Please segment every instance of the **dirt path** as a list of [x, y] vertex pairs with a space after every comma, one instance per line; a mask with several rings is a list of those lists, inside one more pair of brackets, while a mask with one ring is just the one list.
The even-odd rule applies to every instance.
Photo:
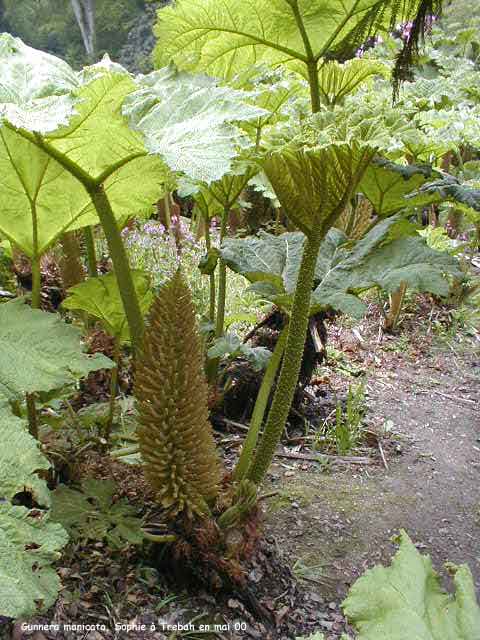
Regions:
[[[373, 421], [391, 420], [396, 437], [386, 452], [388, 471], [380, 464], [366, 467], [350, 466], [343, 470], [323, 474], [317, 465], [302, 465], [279, 459], [272, 471], [271, 486], [280, 492], [269, 500], [268, 529], [296, 565], [297, 571], [318, 587], [318, 593], [327, 601], [332, 600], [331, 608], [342, 599], [349, 586], [366, 568], [379, 561], [388, 562], [395, 548], [388, 539], [403, 527], [423, 552], [431, 554], [438, 570], [446, 560], [458, 563], [466, 562], [470, 565], [480, 594], [480, 357], [472, 351], [462, 355], [451, 351], [429, 349], [428, 356], [411, 347], [404, 353], [402, 348], [389, 352], [377, 350], [361, 357], [372, 361], [376, 365], [369, 375], [369, 415]], [[325, 630], [332, 628], [326, 621]]]

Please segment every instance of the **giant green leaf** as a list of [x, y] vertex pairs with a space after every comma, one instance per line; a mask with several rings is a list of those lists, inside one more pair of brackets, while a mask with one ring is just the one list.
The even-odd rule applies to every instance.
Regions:
[[[0, 53], [4, 62], [0, 74], [0, 231], [28, 255], [36, 259], [49, 248], [63, 232], [99, 222], [84, 189], [64, 167], [68, 166], [86, 179], [102, 181], [119, 226], [123, 225], [129, 217], [150, 211], [154, 202], [163, 194], [172, 169], [207, 180], [221, 178], [229, 169], [243, 135], [231, 122], [251, 119], [266, 114], [265, 110], [247, 103], [248, 94], [225, 87], [218, 87], [207, 77], [195, 78], [169, 69], [143, 77], [136, 82], [123, 68], [106, 60], [77, 74], [63, 62], [50, 56], [44, 62], [41, 54], [15, 40], [13, 46], [7, 36]], [[55, 121], [44, 113], [44, 103], [37, 100], [56, 100], [59, 96], [68, 102], [69, 110]], [[29, 115], [20, 122], [14, 116], [27, 100]], [[32, 80], [32, 96], [23, 86], [23, 77], [30, 79], [38, 71], [38, 80]], [[45, 68], [36, 69], [35, 54]], [[36, 126], [46, 116], [47, 127]], [[47, 77], [51, 66], [51, 82]]]
[[429, 165], [400, 165], [385, 159], [377, 158], [369, 166], [365, 172], [358, 188], [372, 204], [377, 215], [383, 217], [391, 215], [403, 209], [429, 204], [429, 198], [418, 194], [414, 199], [406, 197], [416, 191], [430, 180], [441, 175]]
[[358, 640], [480, 640], [480, 608], [477, 603], [472, 575], [466, 564], [454, 568], [455, 596], [447, 594], [443, 590], [438, 576], [433, 569], [430, 557], [421, 555], [406, 533], [401, 531], [400, 547], [390, 567], [377, 566], [369, 570], [354, 584], [342, 606], [347, 617], [358, 629]]
[[[67, 298], [63, 301], [63, 307], [67, 309], [85, 311], [101, 321], [107, 332], [124, 343], [130, 341], [130, 333], [115, 273], [109, 273], [102, 276], [89, 279], [69, 289]], [[153, 300], [153, 292], [151, 288], [151, 279], [144, 271], [133, 270], [132, 275], [142, 314], [146, 314]]]
[[[252, 284], [251, 290], [288, 310], [292, 303], [305, 242], [305, 236], [299, 232], [284, 233], [276, 236], [260, 231], [257, 237], [250, 237], [243, 239], [228, 239], [223, 243], [221, 251], [223, 259], [231, 269], [247, 278]], [[336, 229], [330, 229], [321, 245], [315, 271], [315, 284], [321, 283], [334, 267], [343, 254], [341, 248], [348, 240], [344, 233]], [[348, 284], [341, 283], [339, 289], [323, 300], [323, 307], [329, 306], [357, 316], [362, 314], [364, 310], [363, 304], [354, 296], [347, 294]], [[312, 306], [311, 313], [316, 312], [317, 307]]]
[[[253, 283], [268, 283], [273, 291], [278, 295], [285, 293], [290, 294], [294, 292], [302, 255], [305, 238], [303, 234], [298, 232], [290, 232], [275, 236], [259, 230], [258, 237], [253, 236], [241, 239], [230, 238], [225, 240], [221, 249], [221, 254], [227, 265], [234, 271], [242, 275]], [[327, 235], [320, 248], [316, 269], [316, 280], [321, 279], [327, 267], [333, 260], [336, 249], [347, 240], [344, 233], [332, 228]]]
[[96, 216], [92, 212], [87, 194], [80, 183], [63, 169], [59, 164], [34, 144], [9, 129], [0, 127], [0, 232], [30, 257], [42, 255], [63, 231], [97, 222]]
[[10, 500], [16, 493], [29, 492], [37, 503], [43, 505], [50, 505], [50, 495], [45, 481], [38, 476], [37, 471], [50, 469], [50, 463], [40, 451], [38, 442], [31, 436], [26, 427], [25, 422], [11, 413], [7, 406], [1, 405], [0, 410], [0, 441], [2, 445], [0, 453], [0, 500]]
[[3, 117], [17, 127], [44, 133], [57, 129], [59, 125], [67, 124], [74, 111], [75, 100], [71, 91], [79, 85], [79, 79], [76, 73], [62, 60], [49, 54], [28, 47], [19, 38], [15, 38], [8, 33], [1, 33], [0, 38], [0, 123]]
[[14, 618], [31, 616], [49, 607], [55, 602], [60, 586], [60, 580], [51, 564], [60, 557], [60, 550], [68, 540], [68, 536], [61, 525], [50, 522], [48, 514], [8, 504], [0, 503], [0, 615]]
[[91, 176], [96, 178], [115, 163], [137, 155], [144, 156], [146, 152], [141, 135], [128, 127], [126, 120], [122, 113], [122, 106], [126, 98], [136, 87], [133, 77], [120, 67], [111, 68], [101, 63], [87, 69], [85, 81], [73, 94], [78, 101], [75, 114], [67, 125], [49, 134], [46, 138], [51, 145], [76, 163]]
[[114, 212], [121, 226], [129, 217], [151, 211], [153, 203], [163, 195], [169, 172], [161, 158], [147, 154], [142, 134], [131, 129], [122, 111], [125, 100], [137, 88], [133, 79], [121, 66], [109, 64], [108, 59], [85, 70], [85, 81], [73, 94], [77, 100], [76, 111], [69, 124], [48, 135], [45, 139], [53, 149], [65, 155], [95, 180], [107, 174], [104, 182], [106, 191]]
[[356, 296], [363, 291], [373, 288], [378, 288], [388, 293], [392, 293], [398, 289], [402, 283], [406, 283], [411, 290], [419, 292], [428, 292], [445, 297], [449, 291], [448, 275], [462, 279], [462, 274], [457, 260], [446, 252], [437, 251], [429, 247], [423, 238], [416, 234], [390, 239], [385, 234], [390, 219], [378, 225], [353, 247], [350, 252], [345, 251], [341, 260], [325, 273], [324, 277], [312, 294], [312, 306], [315, 310], [329, 305], [353, 316], [359, 316], [364, 313], [365, 307]]
[[[309, 56], [318, 63], [325, 54], [333, 51], [353, 53], [369, 34], [381, 27], [388, 27], [392, 21], [399, 22], [412, 18], [420, 4], [420, 0], [409, 0], [402, 2], [390, 0], [244, 0], [179, 0], [173, 5], [160, 10], [156, 33], [159, 41], [155, 54], [156, 66], [163, 66], [172, 60], [183, 69], [206, 71], [212, 75], [224, 78], [230, 78], [244, 69], [261, 62], [278, 65], [294, 63], [294, 68], [298, 68], [298, 61], [305, 63]], [[309, 40], [311, 51], [307, 51], [305, 37]]]
[[[380, 288], [388, 292], [396, 290], [401, 282], [407, 282], [411, 290], [426, 291], [445, 296], [448, 291], [447, 274], [462, 277], [457, 260], [446, 253], [433, 250], [416, 233], [414, 227], [398, 218], [390, 218], [379, 223], [361, 240], [352, 246], [343, 232], [331, 228], [321, 245], [315, 271], [314, 289], [311, 302], [311, 314], [326, 308], [333, 308], [354, 317], [360, 317], [366, 312], [366, 306], [358, 297], [360, 293], [371, 288]], [[222, 256], [229, 267], [253, 283], [252, 290], [288, 310], [292, 303], [305, 239], [302, 233], [296, 232], [274, 236], [260, 231], [259, 236], [242, 239], [227, 239], [222, 246]]]
[[[13, 128], [7, 124], [9, 110], [5, 112], [4, 126], [0, 123], [0, 231], [32, 258], [43, 254], [63, 232], [99, 222], [84, 187], [53, 157], [58, 153], [62, 154], [93, 178], [105, 175], [104, 186], [120, 227], [133, 215], [148, 212], [152, 209], [152, 203], [163, 194], [165, 180], [168, 170], [159, 158], [147, 155], [141, 135], [131, 130], [121, 112], [124, 99], [135, 87], [132, 78], [124, 71], [101, 64], [90, 69], [83, 82], [71, 88], [71, 97], [76, 111], [70, 115], [69, 121], [43, 137], [50, 149], [39, 146], [38, 139], [27, 132]], [[16, 61], [19, 73], [29, 74], [28, 60]], [[0, 93], [0, 110], [4, 99], [10, 99]], [[48, 83], [43, 90], [55, 90]], [[0, 86], [3, 80], [2, 68]]]
[[239, 207], [242, 193], [251, 182], [260, 169], [256, 163], [241, 159], [237, 159], [232, 165], [230, 172], [219, 179], [208, 184], [196, 182], [184, 177], [180, 180], [181, 188], [178, 194], [184, 197], [193, 196], [197, 208], [205, 219], [210, 219], [216, 216], [220, 216], [227, 210], [231, 210]]
[[[55, 98], [61, 90], [74, 106], [70, 111], [68, 120], [58, 122], [57, 126], [45, 133], [45, 139], [55, 150], [67, 156], [94, 179], [117, 163], [146, 154], [141, 135], [129, 128], [122, 112], [122, 105], [125, 99], [135, 88], [134, 80], [127, 71], [119, 65], [111, 65], [107, 59], [86, 69], [80, 74], [75, 72], [62, 60], [27, 47], [20, 40], [15, 39], [15, 47], [28, 51], [28, 55], [19, 56], [15, 49], [6, 49], [0, 77], [0, 96], [0, 113], [4, 112], [4, 119], [16, 127], [28, 131], [39, 131], [34, 127], [30, 127], [27, 119], [22, 125], [9, 118], [9, 108], [22, 106], [24, 98], [21, 91], [16, 90], [16, 86], [30, 85], [35, 98], [39, 93], [44, 99]], [[41, 106], [35, 103], [31, 108], [32, 112], [37, 109], [36, 117], [40, 122], [43, 112]], [[58, 67], [62, 71], [60, 79], [54, 74]], [[47, 77], [51, 71], [53, 77]], [[32, 65], [32, 60], [39, 60]], [[31, 94], [27, 87], [26, 94]], [[50, 64], [45, 63], [44, 56]]]
[[241, 131], [232, 123], [252, 120], [268, 114], [266, 110], [247, 103], [249, 93], [220, 86], [211, 78], [179, 72], [172, 66], [137, 79], [137, 90], [126, 98], [123, 110], [133, 128], [144, 134], [145, 144], [150, 153], [159, 154], [173, 171], [181, 171], [191, 178], [208, 183], [219, 179], [230, 170], [233, 158], [238, 154], [237, 147], [242, 142]]
[[[0, 231], [30, 257], [42, 255], [57, 239], [62, 233], [99, 222], [87, 194], [82, 185], [55, 160], [32, 142], [6, 128], [0, 128]], [[162, 174], [157, 163], [148, 157], [141, 157], [117, 170], [106, 181], [105, 186], [120, 227], [133, 215], [149, 212], [157, 196], [163, 192]], [[137, 179], [142, 174], [142, 180]]]
[[51, 503], [46, 481], [37, 474], [48, 469], [50, 464], [40, 451], [38, 443], [28, 432], [26, 422], [13, 416], [0, 396], [0, 437], [2, 444], [0, 455], [0, 615], [13, 618], [30, 616], [52, 605], [61, 586], [56, 572], [50, 565], [59, 558], [59, 550], [67, 543], [68, 537], [61, 525], [50, 523], [48, 512], [11, 505], [11, 499], [18, 493], [29, 492], [36, 503], [47, 506]]
[[[403, 157], [405, 151], [402, 139], [413, 131], [417, 131], [415, 124], [411, 122], [411, 115], [408, 110], [402, 110], [398, 107], [394, 107], [383, 98], [377, 101], [370, 96], [374, 92], [361, 91], [358, 99], [355, 94], [346, 96], [344, 103], [321, 107], [320, 111], [307, 118], [303, 118], [296, 126], [298, 131], [293, 131], [294, 136], [304, 137], [311, 145], [326, 146], [333, 143], [366, 144], [377, 149], [378, 152], [392, 159]], [[388, 85], [390, 93], [392, 87]], [[289, 129], [293, 129], [292, 123]]]
[[314, 227], [320, 225], [325, 233], [333, 224], [348, 202], [372, 159], [374, 151], [371, 147], [353, 144], [334, 144], [319, 148], [297, 148], [293, 145], [269, 154], [262, 162], [264, 170], [280, 202], [289, 218], [308, 236]]
[[26, 393], [51, 391], [73, 383], [90, 372], [114, 366], [111, 360], [100, 354], [89, 356], [82, 352], [80, 330], [62, 321], [58, 315], [32, 309], [20, 299], [0, 305], [0, 398], [15, 399], [21, 398]]

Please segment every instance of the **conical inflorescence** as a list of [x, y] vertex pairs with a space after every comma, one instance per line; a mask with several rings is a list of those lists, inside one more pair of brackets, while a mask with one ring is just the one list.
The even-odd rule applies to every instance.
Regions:
[[157, 493], [160, 503], [174, 514], [180, 513], [204, 515], [208, 513], [208, 506], [217, 496], [220, 479], [220, 465], [208, 417], [207, 397], [208, 387], [204, 377], [201, 346], [191, 294], [179, 270], [162, 288], [151, 309], [149, 322], [145, 332], [143, 348], [136, 367], [135, 393], [139, 418], [138, 436], [146, 475]]

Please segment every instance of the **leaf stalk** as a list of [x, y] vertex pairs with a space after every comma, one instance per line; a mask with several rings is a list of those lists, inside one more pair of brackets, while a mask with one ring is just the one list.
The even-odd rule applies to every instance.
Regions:
[[268, 401], [282, 358], [284, 352], [287, 335], [287, 328], [285, 327], [281, 332], [267, 366], [256, 400], [248, 432], [242, 448], [241, 454], [234, 472], [234, 480], [238, 482], [243, 480], [251, 465], [254, 450], [257, 443], [260, 430], [263, 420]]
[[306, 241], [295, 291], [282, 366], [262, 438], [258, 447], [253, 461], [247, 475], [248, 479], [259, 485], [265, 477], [284, 429], [297, 384], [302, 360], [309, 319], [310, 302], [314, 279], [315, 268], [321, 242], [324, 236], [321, 225], [314, 223], [313, 228]]

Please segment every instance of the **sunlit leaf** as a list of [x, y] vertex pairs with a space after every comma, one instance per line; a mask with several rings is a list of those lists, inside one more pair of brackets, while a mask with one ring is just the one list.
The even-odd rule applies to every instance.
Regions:
[[0, 38], [0, 66], [1, 70], [0, 87], [0, 124], [3, 117], [17, 127], [44, 133], [55, 130], [59, 126], [67, 123], [74, 112], [76, 102], [71, 91], [80, 85], [78, 74], [64, 61], [47, 53], [33, 49], [8, 33], [1, 33]]
[[466, 565], [452, 568], [454, 572], [455, 596], [447, 594], [442, 589], [439, 577], [433, 569], [430, 557], [421, 555], [406, 533], [402, 530], [399, 550], [394, 557], [390, 567], [377, 566], [369, 570], [354, 584], [342, 606], [348, 619], [359, 630], [358, 640], [404, 640], [408, 639], [429, 640], [478, 640], [480, 636], [480, 608], [477, 602], [472, 574]]
[[[115, 274], [111, 272], [100, 277], [90, 278], [68, 290], [68, 295], [62, 304], [65, 309], [85, 311], [102, 322], [106, 332], [123, 342], [130, 342], [130, 336], [129, 329]], [[151, 288], [151, 280], [148, 274], [138, 270], [133, 270], [132, 275], [142, 314], [146, 314], [153, 300], [153, 292]]]
[[393, 20], [398, 23], [412, 18], [420, 4], [419, 0], [410, 0], [406, 2], [367, 0], [272, 0], [179, 0], [173, 5], [160, 10], [156, 33], [159, 40], [155, 54], [155, 61], [158, 66], [163, 66], [173, 60], [179, 67], [189, 70], [203, 71], [222, 78], [231, 78], [248, 67], [260, 63], [275, 64], [291, 64], [294, 69], [299, 69], [298, 62], [306, 59], [306, 49], [302, 32], [303, 28], [309, 40], [314, 58], [317, 62], [329, 51], [347, 52], [351, 54], [363, 43], [368, 35], [378, 29], [388, 27]]
[[133, 128], [143, 134], [146, 147], [150, 153], [159, 154], [173, 171], [179, 171], [196, 180], [208, 183], [219, 179], [230, 170], [233, 158], [239, 153], [237, 147], [242, 143], [242, 133], [234, 126], [234, 122], [247, 121], [265, 115], [266, 111], [247, 102], [248, 93], [220, 86], [212, 79], [205, 76], [194, 76], [178, 71], [172, 66], [137, 79], [137, 90], [126, 98], [123, 110]]

